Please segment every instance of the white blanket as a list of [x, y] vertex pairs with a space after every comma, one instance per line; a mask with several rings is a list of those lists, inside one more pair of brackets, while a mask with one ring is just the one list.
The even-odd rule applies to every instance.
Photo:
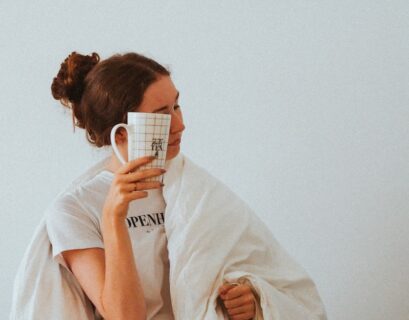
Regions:
[[170, 261], [170, 284], [173, 309], [176, 319], [224, 319], [221, 309], [217, 304], [218, 289], [224, 279], [229, 282], [236, 282], [245, 277], [249, 280], [259, 295], [264, 319], [268, 320], [289, 319], [326, 319], [324, 308], [313, 282], [302, 268], [295, 263], [274, 238], [271, 232], [252, 210], [224, 184], [205, 170], [192, 162], [187, 156], [177, 158], [170, 165], [170, 169], [165, 177], [165, 185], [164, 196], [167, 204], [165, 223]]
[[[165, 214], [165, 228], [167, 236], [170, 265], [170, 283], [172, 306], [176, 320], [201, 319], [227, 319], [227, 315], [221, 307], [218, 298], [218, 289], [223, 282], [249, 283], [260, 298], [261, 307], [255, 319], [295, 319], [326, 319], [325, 311], [314, 283], [300, 266], [289, 257], [274, 238], [271, 232], [250, 208], [223, 183], [195, 164], [182, 152], [177, 157], [166, 163], [167, 172], [164, 176], [163, 194], [167, 204]], [[84, 295], [78, 283], [72, 274], [52, 260], [50, 243], [43, 219], [37, 229], [19, 267], [15, 280], [12, 309], [10, 320], [23, 319], [93, 319], [93, 310], [89, 300]], [[81, 181], [88, 180], [101, 170], [106, 160], [105, 158], [72, 183], [72, 188]]]
[[[14, 281], [13, 295], [10, 316], [10, 320], [66, 320], [70, 319], [85, 320], [95, 319], [94, 314], [93, 306], [90, 301], [85, 295], [78, 282], [74, 277], [72, 273], [52, 258], [52, 248], [47, 231], [45, 221], [46, 215], [44, 215], [36, 229], [19, 265]], [[73, 181], [67, 189], [74, 189], [78, 183], [84, 182], [90, 179], [103, 169], [107, 158], [105, 158], [90, 168], [83, 174]]]

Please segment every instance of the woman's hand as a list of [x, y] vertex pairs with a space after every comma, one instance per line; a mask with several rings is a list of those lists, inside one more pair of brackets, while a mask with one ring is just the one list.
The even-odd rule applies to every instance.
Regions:
[[148, 196], [147, 192], [142, 190], [159, 188], [163, 186], [160, 182], [155, 181], [149, 182], [143, 182], [143, 179], [154, 177], [163, 174], [167, 170], [158, 168], [153, 168], [141, 170], [137, 170], [137, 168], [154, 160], [155, 156], [146, 156], [128, 162], [119, 168], [116, 172], [105, 202], [103, 210], [104, 218], [125, 220], [129, 206], [129, 202], [133, 200], [144, 198]]
[[248, 320], [252, 319], [255, 315], [255, 298], [250, 286], [246, 284], [236, 285], [228, 284], [228, 283], [219, 287], [219, 295], [222, 300], [231, 320]]

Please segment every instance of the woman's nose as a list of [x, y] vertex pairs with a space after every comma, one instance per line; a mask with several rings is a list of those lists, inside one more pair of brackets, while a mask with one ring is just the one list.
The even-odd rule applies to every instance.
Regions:
[[171, 114], [171, 118], [170, 133], [172, 134], [180, 132], [184, 130], [185, 128], [183, 121], [183, 118], [181, 113], [178, 114], [177, 112], [173, 111]]

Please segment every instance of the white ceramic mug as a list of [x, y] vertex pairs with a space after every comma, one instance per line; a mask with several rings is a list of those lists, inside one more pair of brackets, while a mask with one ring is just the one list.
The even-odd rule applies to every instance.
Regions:
[[[166, 155], [170, 128], [171, 115], [167, 114], [132, 112], [128, 112], [127, 117], [127, 124], [121, 123], [114, 126], [111, 130], [110, 138], [112, 147], [117, 157], [122, 164], [126, 163], [116, 144], [115, 137], [116, 132], [119, 127], [123, 127], [127, 131], [128, 143], [128, 161], [145, 156], [156, 156], [157, 158], [149, 163], [140, 167], [140, 169], [151, 168], [165, 168]], [[163, 181], [163, 175], [146, 179], [143, 181]]]

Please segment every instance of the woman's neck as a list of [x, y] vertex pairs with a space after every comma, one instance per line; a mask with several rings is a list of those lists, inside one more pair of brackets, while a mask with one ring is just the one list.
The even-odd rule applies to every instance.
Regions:
[[107, 162], [105, 169], [114, 173], [122, 166], [121, 162], [118, 159], [114, 153], [112, 153], [111, 156]]

